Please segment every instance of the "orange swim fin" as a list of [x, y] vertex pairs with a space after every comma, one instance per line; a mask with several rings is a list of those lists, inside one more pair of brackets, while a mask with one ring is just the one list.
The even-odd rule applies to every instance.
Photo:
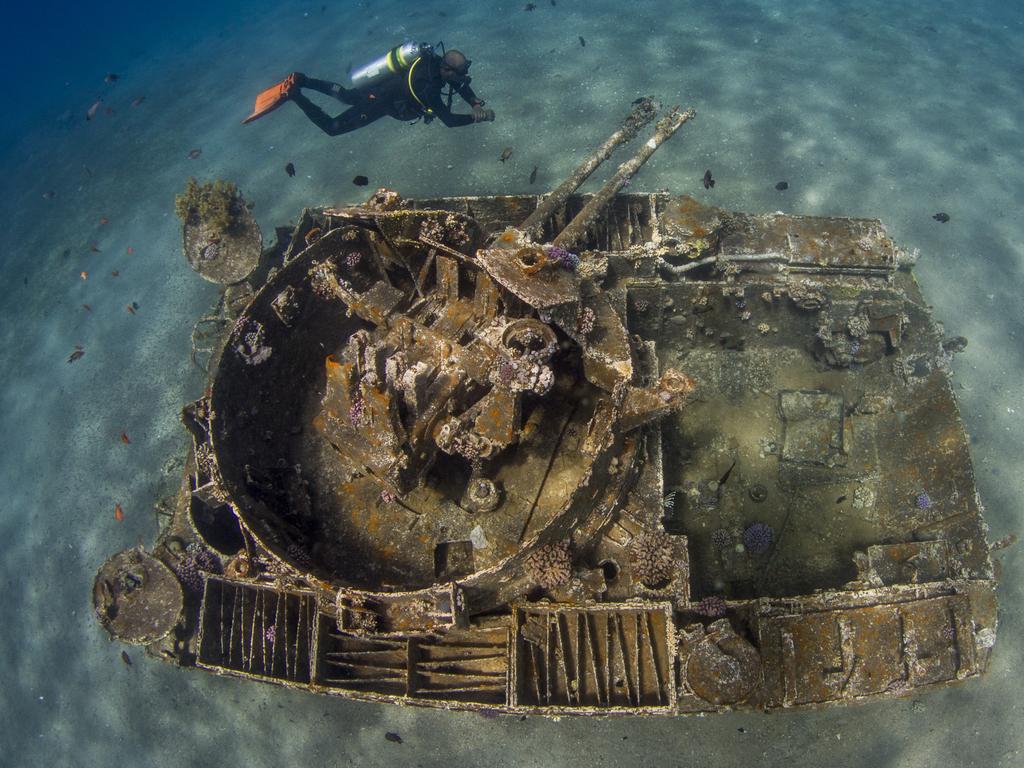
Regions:
[[289, 98], [291, 91], [295, 84], [295, 75], [291, 74], [283, 80], [258, 94], [255, 101], [254, 110], [251, 115], [243, 120], [241, 124], [246, 124], [266, 115], [281, 105]]

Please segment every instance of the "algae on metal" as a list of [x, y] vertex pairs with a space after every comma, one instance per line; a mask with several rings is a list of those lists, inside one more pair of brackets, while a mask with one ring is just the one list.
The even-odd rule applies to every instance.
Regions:
[[873, 220], [728, 212], [673, 194], [621, 194], [625, 181], [694, 114], [670, 109], [649, 140], [594, 196], [574, 192], [599, 164], [655, 117], [658, 107], [648, 100], [636, 104], [619, 129], [551, 195], [405, 199], [380, 189], [362, 206], [305, 209], [296, 228], [228, 288], [216, 314], [220, 341], [210, 351], [208, 393], [182, 411], [193, 443], [175, 510], [151, 551], [115, 554], [96, 577], [97, 617], [113, 636], [176, 664], [350, 698], [451, 708], [545, 714], [680, 714], [841, 704], [951, 684], [985, 672], [996, 635], [995, 582], [965, 434], [950, 385], [949, 359], [965, 342], [943, 337], [913, 279], [911, 261]]

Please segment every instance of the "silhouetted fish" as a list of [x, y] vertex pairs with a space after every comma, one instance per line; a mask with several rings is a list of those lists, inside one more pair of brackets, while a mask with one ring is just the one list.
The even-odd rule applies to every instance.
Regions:
[[386, 740], [394, 743], [401, 744], [404, 742], [400, 735], [394, 732], [386, 732], [385, 735]]
[[507, 147], [503, 149], [503, 150], [500, 156], [499, 161], [503, 163], [513, 154], [513, 147]]
[[197, 159], [201, 156], [202, 152], [200, 148], [196, 148], [191, 150], [188, 154], [188, 159]]
[[536, 181], [538, 171], [538, 167], [534, 166], [529, 177], [529, 183], [532, 184]]
[[95, 116], [98, 112], [102, 104], [102, 99], [98, 99], [88, 108], [86, 115], [86, 120], [91, 121]]
[[714, 187], [715, 183], [710, 170], [706, 170], [703, 179], [703, 184], [705, 189], [708, 189]]
[[290, 162], [288, 162], [285, 167], [285, 171], [289, 177], [294, 177], [296, 172], [294, 165]]
[[787, 181], [779, 181], [775, 186], [775, 190], [782, 191], [787, 190], [789, 186]]
[[358, 175], [353, 178], [353, 184], [360, 186], [364, 186], [368, 185], [369, 181], [368, 177], [362, 175]]
[[131, 658], [127, 652], [123, 650], [121, 652], [121, 658], [125, 665], [129, 667], [133, 665]]
[[523, 11], [531, 11], [535, 10], [536, 6], [534, 3], [527, 3], [524, 7]]
[[104, 78], [104, 82], [108, 83], [113, 83], [119, 81], [119, 75], [115, 73], [107, 73]]
[[586, 43], [585, 39], [581, 36], [578, 37], [581, 46], [585, 48]]
[[950, 221], [950, 216], [944, 212], [940, 212], [933, 215], [933, 219], [941, 223], [945, 223]]

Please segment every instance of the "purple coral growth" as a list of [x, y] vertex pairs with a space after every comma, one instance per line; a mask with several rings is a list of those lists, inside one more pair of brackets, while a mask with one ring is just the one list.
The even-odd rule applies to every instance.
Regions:
[[579, 256], [560, 247], [556, 246], [552, 246], [547, 255], [555, 263], [571, 271], [575, 270], [578, 266], [580, 262]]
[[177, 562], [173, 564], [172, 568], [185, 588], [192, 592], [198, 593], [202, 591], [207, 573], [220, 573], [220, 563], [212, 553], [197, 542], [192, 542], [187, 546], [183, 555]]
[[755, 555], [761, 555], [766, 553], [770, 548], [773, 542], [774, 536], [773, 529], [765, 523], [755, 522], [744, 530], [743, 535], [743, 542], [747, 551]]
[[516, 377], [516, 369], [513, 363], [507, 360], [503, 359], [498, 362], [497, 373], [499, 382], [506, 387], [510, 387]]
[[932, 505], [932, 501], [927, 492], [922, 492], [916, 496], [915, 502], [918, 509], [923, 510], [930, 508]]
[[276, 625], [272, 625], [267, 627], [264, 633], [264, 637], [267, 642], [271, 644], [274, 644], [276, 640]]
[[362, 258], [362, 252], [354, 251], [346, 254], [344, 258], [344, 261], [348, 268], [354, 268], [359, 264]]
[[694, 612], [699, 615], [711, 618], [717, 618], [725, 615], [727, 611], [727, 605], [725, 599], [717, 595], [712, 595], [702, 598], [699, 602], [694, 605]]
[[357, 427], [361, 426], [365, 410], [365, 403], [361, 400], [355, 400], [351, 405], [349, 409], [349, 419], [352, 426]]

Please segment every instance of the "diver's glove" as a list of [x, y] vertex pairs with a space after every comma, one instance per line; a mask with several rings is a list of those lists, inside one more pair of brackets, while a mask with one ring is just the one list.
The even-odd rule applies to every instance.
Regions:
[[495, 117], [494, 111], [490, 109], [485, 109], [479, 104], [473, 106], [472, 110], [473, 114], [473, 118], [475, 123], [494, 121]]

